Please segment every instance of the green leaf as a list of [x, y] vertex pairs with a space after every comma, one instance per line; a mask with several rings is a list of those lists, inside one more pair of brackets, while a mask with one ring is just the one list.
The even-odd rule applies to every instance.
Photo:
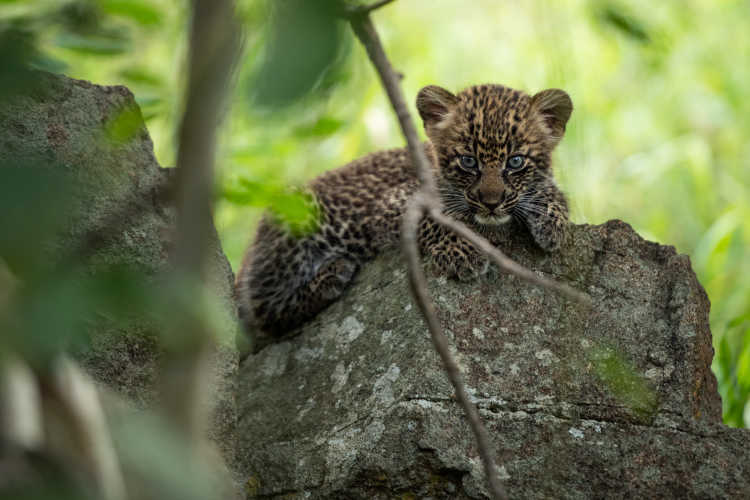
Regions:
[[105, 125], [105, 132], [109, 139], [116, 143], [124, 143], [129, 141], [143, 128], [143, 119], [139, 107], [135, 105], [131, 105], [123, 108], [110, 119]]
[[344, 122], [335, 118], [329, 117], [322, 117], [313, 124], [300, 126], [294, 129], [294, 134], [299, 137], [303, 138], [308, 137], [324, 137], [332, 134], [341, 128], [344, 124]]
[[164, 87], [164, 80], [161, 75], [146, 68], [140, 67], [132, 67], [121, 70], [119, 74], [122, 78], [131, 83], [157, 87]]
[[64, 175], [65, 165], [49, 165], [46, 159], [36, 159], [25, 157], [5, 158], [0, 164], [0, 249], [0, 256], [16, 276], [24, 281], [33, 280], [36, 274], [46, 270], [48, 259], [46, 254], [54, 243], [54, 235], [61, 230], [73, 202], [73, 189], [69, 179]]
[[296, 236], [300, 236], [315, 231], [319, 222], [319, 209], [311, 194], [300, 190], [293, 190], [268, 181], [241, 178], [237, 181], [237, 185], [224, 187], [222, 194], [223, 198], [235, 204], [270, 209], [280, 222]]
[[345, 28], [339, 16], [340, 3], [336, 0], [318, 0], [314, 2], [306, 0], [279, 0], [272, 3], [271, 21], [264, 52], [249, 89], [257, 105], [282, 106], [290, 104], [315, 89], [326, 72], [343, 61], [342, 54], [346, 44], [344, 40]]
[[95, 35], [86, 36], [70, 33], [62, 33], [56, 38], [55, 43], [58, 47], [84, 54], [91, 55], [115, 55], [125, 53], [130, 49], [130, 42], [124, 38]]
[[[740, 354], [737, 363], [737, 380], [739, 387], [743, 389], [746, 394], [750, 389], [750, 344], [747, 344]], [[750, 329], [747, 333], [750, 334]]]
[[613, 27], [630, 38], [640, 43], [646, 44], [650, 42], [651, 38], [643, 22], [625, 10], [623, 6], [612, 4], [608, 4], [601, 9], [599, 16], [602, 22]]
[[36, 36], [35, 32], [22, 26], [13, 25], [7, 26], [0, 23], [0, 59], [2, 66], [0, 73], [0, 102], [13, 99], [17, 94], [26, 92], [38, 85], [39, 79], [31, 69], [31, 63], [39, 58]]
[[163, 12], [152, 4], [154, 3], [135, 0], [101, 0], [101, 6], [102, 10], [107, 13], [127, 17], [137, 22], [138, 24], [151, 27], [161, 25], [163, 21]]

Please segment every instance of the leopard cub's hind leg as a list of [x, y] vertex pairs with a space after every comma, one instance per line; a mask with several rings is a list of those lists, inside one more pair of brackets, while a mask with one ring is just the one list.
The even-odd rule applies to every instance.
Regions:
[[358, 264], [349, 258], [345, 257], [338, 257], [322, 266], [311, 280], [308, 286], [311, 303], [316, 302], [318, 304], [311, 304], [312, 309], [321, 309], [340, 297], [353, 278], [359, 268]]

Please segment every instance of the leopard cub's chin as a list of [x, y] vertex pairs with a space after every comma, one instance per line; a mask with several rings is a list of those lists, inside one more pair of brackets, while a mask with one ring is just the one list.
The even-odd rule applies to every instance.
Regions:
[[511, 220], [511, 216], [509, 214], [495, 215], [485, 215], [475, 214], [474, 217], [475, 222], [481, 225], [490, 226], [497, 226], [502, 225], [507, 223]]

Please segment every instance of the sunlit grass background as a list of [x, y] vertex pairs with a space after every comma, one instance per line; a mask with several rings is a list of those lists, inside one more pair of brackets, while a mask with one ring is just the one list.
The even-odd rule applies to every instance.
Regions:
[[[403, 87], [410, 102], [424, 84], [438, 84], [454, 91], [476, 83], [494, 82], [534, 92], [549, 87], [563, 88], [571, 95], [576, 109], [556, 156], [557, 177], [571, 201], [574, 222], [597, 224], [613, 218], [625, 220], [646, 238], [673, 246], [691, 256], [692, 264], [712, 303], [711, 322], [717, 356], [714, 363], [728, 424], [750, 426], [750, 111], [750, 6], [741, 0], [603, 1], [398, 0], [373, 16], [393, 64], [404, 74]], [[239, 1], [247, 28], [245, 52], [223, 134], [215, 218], [225, 251], [236, 270], [263, 206], [283, 198], [284, 186], [302, 182], [370, 151], [403, 145], [395, 120], [362, 48], [346, 32], [336, 65], [317, 85], [318, 91], [283, 109], [265, 107], [253, 98], [253, 73], [262, 61], [268, 36], [268, 1]], [[66, 15], [85, 19], [91, 6], [108, 15], [109, 34], [75, 38], [58, 25], [43, 30], [41, 40], [48, 67], [95, 83], [128, 85], [140, 103], [161, 165], [173, 165], [184, 59], [186, 10], [183, 2], [172, 0], [72, 2]], [[60, 1], [0, 1], [0, 20], [29, 10], [58, 9]], [[250, 206], [236, 204], [220, 194], [242, 187], [241, 180], [256, 187]]]

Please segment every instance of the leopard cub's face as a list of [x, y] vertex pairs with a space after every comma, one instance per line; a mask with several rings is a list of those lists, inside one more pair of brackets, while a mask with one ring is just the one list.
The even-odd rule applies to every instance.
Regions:
[[545, 90], [533, 96], [499, 85], [482, 85], [469, 88], [455, 95], [440, 87], [430, 86], [421, 89], [417, 99], [417, 107], [424, 122], [426, 131], [434, 147], [439, 169], [439, 186], [447, 214], [479, 227], [485, 228], [507, 223], [513, 216], [523, 220], [541, 215], [547, 208], [546, 198], [552, 178], [549, 155], [562, 137], [573, 103], [564, 91], [556, 89]]

